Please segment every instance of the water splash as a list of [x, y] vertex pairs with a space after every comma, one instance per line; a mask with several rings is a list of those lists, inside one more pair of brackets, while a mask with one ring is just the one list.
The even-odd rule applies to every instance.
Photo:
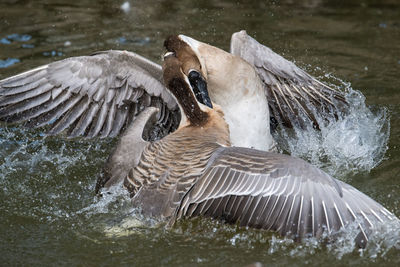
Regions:
[[354, 222], [348, 225], [333, 236], [324, 233], [320, 239], [315, 238], [315, 237], [303, 239], [299, 245], [291, 239], [277, 236], [273, 236], [269, 241], [269, 248], [268, 252], [271, 254], [276, 253], [280, 253], [283, 251], [292, 257], [305, 257], [305, 256], [323, 252], [328, 253], [336, 259], [340, 260], [355, 253], [359, 254], [361, 260], [364, 259], [370, 259], [383, 258], [389, 253], [395, 252], [400, 249], [400, 230], [398, 221], [394, 221], [386, 224], [377, 224], [375, 229], [369, 234], [369, 240], [365, 249], [361, 249], [356, 246], [355, 240], [360, 231], [356, 222]]
[[311, 125], [304, 129], [297, 128], [289, 129], [283, 128], [273, 134], [280, 146], [281, 151], [285, 151], [294, 156], [302, 158], [308, 161], [312, 164], [321, 168], [333, 176], [342, 178], [351, 173], [369, 171], [381, 162], [387, 149], [387, 144], [390, 132], [390, 123], [387, 109], [383, 107], [368, 107], [365, 103], [365, 98], [361, 92], [352, 89], [346, 83], [346, 99], [350, 105], [348, 112], [345, 114], [341, 114], [337, 120], [333, 119], [329, 121], [325, 121], [319, 117], [320, 130], [314, 129]]
[[102, 169], [98, 166], [103, 162], [105, 157], [99, 152], [105, 148], [101, 143], [93, 143], [80, 140], [68, 141], [57, 138], [46, 138], [36, 131], [28, 130], [21, 127], [0, 128], [0, 184], [4, 199], [4, 205], [11, 211], [19, 216], [27, 216], [41, 222], [53, 222], [67, 219], [75, 215], [75, 210], [83, 204], [89, 202], [94, 190], [94, 176]]
[[[357, 262], [370, 262], [371, 259], [382, 259], [391, 258], [400, 250], [400, 230], [399, 223], [395, 221], [382, 225], [377, 225], [373, 231], [369, 236], [369, 240], [365, 249], [359, 249], [355, 243], [355, 239], [359, 232], [358, 223], [351, 223], [334, 235], [330, 235], [325, 232], [320, 238], [311, 237], [305, 238], [299, 243], [290, 238], [281, 236], [272, 232], [225, 224], [219, 221], [215, 221], [207, 218], [195, 218], [178, 222], [172, 230], [176, 234], [180, 235], [183, 240], [186, 237], [196, 240], [197, 243], [203, 243], [208, 246], [209, 242], [219, 244], [219, 246], [228, 249], [236, 248], [241, 251], [254, 250], [262, 250], [262, 256], [272, 255], [304, 260], [304, 263], [308, 261], [314, 265], [320, 260], [326, 263], [326, 259], [341, 260], [345, 263], [348, 258], [356, 259]], [[318, 255], [318, 257], [310, 257], [314, 255]]]
[[368, 236], [369, 240], [365, 249], [357, 249], [355, 246], [354, 240], [359, 232], [359, 229], [356, 222], [351, 224], [345, 229], [342, 229], [335, 237], [334, 242], [329, 242], [326, 246], [327, 250], [331, 252], [337, 259], [341, 259], [347, 255], [356, 251], [361, 257], [372, 259], [380, 258], [384, 258], [387, 254], [400, 249], [400, 225], [398, 220], [383, 224], [375, 224], [375, 227]]
[[[107, 189], [107, 192], [101, 192], [102, 194], [101, 196], [97, 196], [93, 197], [93, 202], [81, 209], [76, 212], [76, 214], [85, 214], [85, 216], [89, 217], [94, 214], [104, 213], [108, 213], [113, 212], [117, 210], [125, 210], [130, 209], [130, 198], [128, 193], [121, 184], [118, 184]], [[123, 213], [125, 211], [120, 211]]]
[[[80, 146], [83, 143], [75, 143], [56, 140], [50, 138], [46, 139], [42, 134], [18, 127], [0, 128], [0, 145], [2, 149], [0, 152], [1, 159], [0, 171], [3, 178], [18, 171], [23, 171], [28, 175], [42, 171], [42, 176], [50, 178], [55, 168], [58, 174], [64, 174], [68, 168], [74, 166], [79, 162], [82, 163], [86, 162], [87, 158], [86, 152], [96, 146], [96, 144], [88, 144], [84, 147]], [[76, 145], [81, 147], [77, 149]]]

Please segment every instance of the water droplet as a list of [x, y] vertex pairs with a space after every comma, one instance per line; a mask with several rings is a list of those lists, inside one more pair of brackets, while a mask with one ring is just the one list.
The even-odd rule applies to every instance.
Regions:
[[123, 3], [120, 7], [123, 12], [128, 13], [130, 11], [131, 7], [129, 2], [127, 1]]

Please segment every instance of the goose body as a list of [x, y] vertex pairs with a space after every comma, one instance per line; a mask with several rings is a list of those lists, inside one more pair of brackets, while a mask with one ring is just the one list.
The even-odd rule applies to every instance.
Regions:
[[[166, 221], [171, 225], [178, 219], [195, 216], [206, 216], [246, 226], [271, 230], [299, 239], [312, 236], [320, 237], [324, 233], [333, 234], [353, 223], [358, 225], [360, 232], [356, 239], [357, 245], [364, 247], [368, 239], [368, 232], [381, 223], [399, 223], [398, 219], [381, 205], [351, 186], [335, 179], [304, 161], [287, 155], [240, 147], [231, 147], [229, 140], [229, 126], [225, 121], [223, 112], [218, 105], [204, 101], [204, 95], [197, 95], [196, 91], [206, 90], [205, 82], [198, 83], [189, 79], [182, 68], [182, 64], [173, 52], [165, 58], [164, 69], [165, 84], [176, 98], [182, 114], [180, 127], [173, 133], [156, 142], [148, 142], [140, 156], [137, 164], [133, 166], [124, 180], [124, 185], [130, 192], [134, 206], [139, 207], [144, 214]], [[142, 117], [145, 121], [156, 113], [156, 109]]]

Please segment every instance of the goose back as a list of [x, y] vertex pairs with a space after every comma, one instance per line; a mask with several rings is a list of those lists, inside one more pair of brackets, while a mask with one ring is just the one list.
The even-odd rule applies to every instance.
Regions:
[[130, 193], [134, 206], [141, 208], [143, 213], [147, 215], [165, 220], [170, 218], [175, 212], [183, 197], [194, 184], [201, 175], [215, 150], [222, 146], [229, 146], [229, 132], [227, 124], [221, 120], [216, 121], [212, 120], [201, 127], [188, 126], [180, 128], [173, 133], [160, 140], [148, 144], [144, 149], [138, 165], [130, 170], [124, 181], [124, 185]]

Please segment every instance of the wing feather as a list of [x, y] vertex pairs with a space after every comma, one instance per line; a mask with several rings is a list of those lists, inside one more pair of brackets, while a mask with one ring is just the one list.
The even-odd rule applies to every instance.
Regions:
[[110, 135], [108, 136], [114, 137], [118, 135], [118, 134], [121, 130], [127, 118], [128, 112], [129, 110], [127, 106], [122, 106], [117, 110], [116, 114], [111, 131]]
[[[170, 93], [165, 88], [162, 81], [162, 70], [160, 66], [131, 52], [123, 51], [104, 51], [90, 56], [74, 57], [54, 62], [0, 81], [0, 121], [11, 123], [19, 123], [26, 122], [26, 127], [40, 127], [51, 124], [47, 134], [52, 135], [65, 132], [68, 137], [84, 136], [89, 137], [113, 137], [123, 132], [139, 113], [150, 106], [158, 105], [158, 109], [164, 113], [163, 121], [157, 122], [155, 126], [163, 129], [154, 139], [159, 138], [173, 130], [178, 126], [179, 111], [176, 102]], [[127, 111], [135, 113], [128, 116]]]
[[18, 75], [8, 78], [4, 79], [2, 82], [2, 89], [0, 90], [0, 94], [2, 94], [8, 91], [11, 92], [19, 92], [18, 88], [22, 87], [27, 84], [34, 83], [39, 81], [45, 76], [46, 72], [45, 67], [46, 69], [46, 66], [42, 66], [37, 68]]
[[296, 158], [281, 154], [253, 150], [245, 148], [229, 147], [222, 150], [213, 160], [202, 175], [185, 196], [177, 213], [179, 217], [201, 215], [219, 218], [232, 223], [239, 222], [241, 226], [247, 226], [268, 229], [276, 231], [283, 235], [291, 235], [299, 239], [310, 236], [320, 237], [325, 230], [329, 234], [335, 234], [342, 228], [353, 222], [358, 224], [360, 232], [360, 239], [356, 241], [358, 245], [365, 246], [369, 231], [375, 227], [377, 223], [392, 221], [400, 222], [395, 216], [385, 209], [381, 205], [351, 186], [335, 179], [304, 161]]
[[116, 107], [115, 102], [114, 100], [111, 104], [106, 117], [105, 124], [100, 134], [100, 137], [104, 137], [108, 136], [111, 131], [116, 111]]
[[81, 117], [77, 125], [73, 130], [70, 135], [71, 137], [75, 137], [83, 135], [97, 113], [99, 109], [100, 108], [99, 103], [93, 102], [95, 103], [91, 103], [89, 109], [87, 110], [85, 115]]
[[20, 116], [19, 115], [24, 112], [31, 109], [35, 108], [38, 105], [40, 105], [48, 101], [51, 97], [51, 92], [46, 92], [30, 99], [16, 104], [11, 106], [10, 108], [1, 108], [0, 111], [0, 116], [7, 117], [7, 122], [18, 122], [18, 121], [31, 118], [36, 113], [32, 110], [30, 113], [30, 115]]
[[[285, 125], [291, 127], [294, 125], [302, 126], [309, 122], [313, 123], [315, 127], [319, 127], [319, 123], [315, 117], [326, 118], [336, 115], [344, 111], [347, 105], [343, 92], [336, 90], [321, 82], [296, 66], [296, 65], [277, 54], [267, 47], [259, 43], [244, 31], [233, 33], [231, 41], [231, 53], [235, 55], [239, 56], [254, 66], [264, 84], [272, 116]], [[308, 106], [315, 106], [315, 110], [311, 109], [304, 109]]]
[[71, 105], [67, 105], [64, 107], [68, 107], [68, 111], [66, 108], [63, 110], [67, 111], [61, 115], [63, 115], [62, 117], [49, 132], [51, 134], [56, 134], [61, 132], [67, 128], [71, 125], [83, 114], [87, 107], [89, 103], [88, 104], [89, 101], [87, 97], [82, 97], [78, 98], [72, 99], [76, 101], [71, 101]]
[[[82, 96], [77, 96], [79, 97], [72, 98], [68, 98], [63, 102], [56, 106], [49, 112], [38, 118], [35, 118], [27, 123], [28, 127], [33, 123], [34, 123], [33, 127], [40, 127], [45, 125], [46, 124], [52, 124], [56, 121], [63, 115], [75, 106], [82, 98]], [[53, 132], [56, 132], [52, 128], [49, 132], [50, 136]]]
[[103, 101], [103, 103], [102, 103], [99, 115], [96, 117], [94, 117], [94, 123], [91, 124], [88, 135], [89, 138], [97, 136], [100, 132], [103, 127], [104, 123], [106, 120], [107, 115], [110, 104], [109, 102]]

